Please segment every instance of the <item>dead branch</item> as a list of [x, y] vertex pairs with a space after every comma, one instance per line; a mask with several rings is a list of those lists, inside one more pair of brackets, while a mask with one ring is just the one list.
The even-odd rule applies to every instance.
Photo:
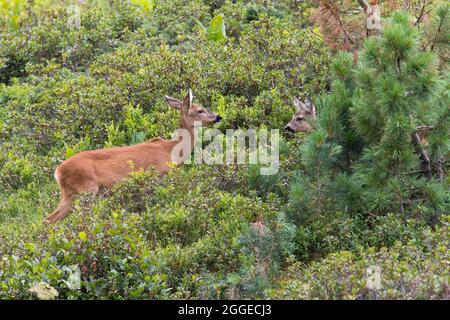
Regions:
[[428, 153], [423, 146], [419, 135], [416, 131], [413, 135], [413, 140], [415, 144], [421, 155], [422, 160], [424, 165], [424, 169], [425, 175], [428, 179], [431, 179], [432, 175], [431, 162]]
[[425, 14], [425, 10], [427, 6], [428, 5], [427, 0], [424, 0], [424, 2], [422, 6], [421, 10], [418, 17], [417, 17], [416, 21], [414, 25], [416, 26], [420, 26], [419, 25], [423, 18]]
[[419, 126], [416, 128], [416, 132], [425, 132], [423, 131], [427, 132], [430, 131], [434, 129], [434, 126], [424, 125], [423, 126]]

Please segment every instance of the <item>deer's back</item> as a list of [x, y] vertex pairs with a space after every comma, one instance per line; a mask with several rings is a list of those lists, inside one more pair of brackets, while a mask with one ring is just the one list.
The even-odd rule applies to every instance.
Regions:
[[82, 180], [87, 180], [94, 181], [102, 188], [109, 188], [116, 182], [128, 175], [131, 171], [140, 169], [147, 170], [150, 166], [154, 166], [156, 170], [162, 174], [166, 173], [169, 169], [169, 163], [171, 159], [171, 151], [176, 142], [157, 138], [146, 142], [132, 146], [118, 147], [80, 152], [63, 162], [56, 170], [57, 181], [64, 186]]

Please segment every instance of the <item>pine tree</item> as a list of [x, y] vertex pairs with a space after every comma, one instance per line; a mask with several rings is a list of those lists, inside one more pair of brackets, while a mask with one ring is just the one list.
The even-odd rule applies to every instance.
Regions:
[[[355, 167], [355, 177], [365, 191], [366, 204], [365, 209], [369, 212], [376, 213], [390, 210], [403, 213], [426, 213], [433, 214], [441, 211], [441, 207], [449, 196], [435, 180], [430, 157], [426, 146], [419, 137], [418, 128], [429, 124], [423, 122], [435, 115], [441, 114], [441, 105], [435, 103], [436, 96], [440, 91], [440, 81], [437, 66], [437, 58], [433, 53], [420, 50], [420, 39], [418, 29], [410, 25], [409, 17], [401, 12], [396, 12], [380, 38], [371, 38], [366, 41], [361, 60], [355, 71], [355, 80], [358, 88], [355, 92], [351, 114], [355, 130], [367, 143], [361, 159]], [[444, 132], [450, 128], [442, 122], [440, 131]], [[433, 195], [438, 198], [433, 202]]]
[[[314, 131], [306, 140], [301, 151], [304, 169], [293, 183], [291, 189], [290, 211], [297, 219], [312, 214], [323, 214], [338, 210], [374, 215], [396, 212], [404, 217], [419, 216], [429, 222], [434, 222], [440, 214], [447, 213], [450, 209], [449, 181], [446, 177], [448, 169], [450, 144], [449, 101], [449, 77], [440, 75], [437, 55], [420, 45], [423, 41], [418, 27], [411, 23], [411, 19], [403, 12], [395, 12], [380, 36], [367, 39], [355, 65], [351, 54], [342, 52], [333, 61], [334, 79], [331, 94], [322, 95], [318, 100], [318, 117]], [[423, 128], [430, 132], [424, 137]]]

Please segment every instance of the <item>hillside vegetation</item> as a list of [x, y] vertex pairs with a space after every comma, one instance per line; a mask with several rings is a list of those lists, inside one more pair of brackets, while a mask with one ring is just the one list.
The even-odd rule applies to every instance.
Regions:
[[[248, 299], [450, 299], [449, 215], [450, 209], [450, 80], [448, 57], [450, 6], [443, 1], [432, 1], [426, 21], [413, 19], [416, 1], [404, 11], [383, 6], [383, 30], [377, 35], [358, 40], [345, 52], [331, 45], [333, 34], [327, 34], [318, 1], [176, 0], [104, 1], [0, 0], [0, 299]], [[311, 97], [318, 111], [310, 133], [282, 133], [278, 174], [262, 176], [258, 165], [226, 165], [184, 164], [174, 169], [161, 179], [155, 171], [136, 172], [106, 193], [95, 196], [84, 194], [76, 201], [72, 213], [57, 225], [45, 226], [42, 222], [57, 206], [60, 191], [53, 175], [59, 163], [81, 151], [134, 144], [159, 136], [169, 138], [178, 125], [178, 113], [164, 102], [164, 94], [183, 99], [189, 87], [194, 91], [195, 101], [224, 118], [215, 127], [223, 132], [227, 129], [269, 128], [282, 130], [296, 110], [292, 99]], [[371, 284], [372, 269], [380, 281]]]

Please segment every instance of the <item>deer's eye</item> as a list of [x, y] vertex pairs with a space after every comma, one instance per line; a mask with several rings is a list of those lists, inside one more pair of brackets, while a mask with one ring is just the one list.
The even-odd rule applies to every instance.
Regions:
[[200, 114], [202, 114], [206, 111], [202, 110], [199, 110], [198, 113]]
[[301, 121], [305, 119], [302, 117], [298, 117], [297, 116], [296, 121]]

